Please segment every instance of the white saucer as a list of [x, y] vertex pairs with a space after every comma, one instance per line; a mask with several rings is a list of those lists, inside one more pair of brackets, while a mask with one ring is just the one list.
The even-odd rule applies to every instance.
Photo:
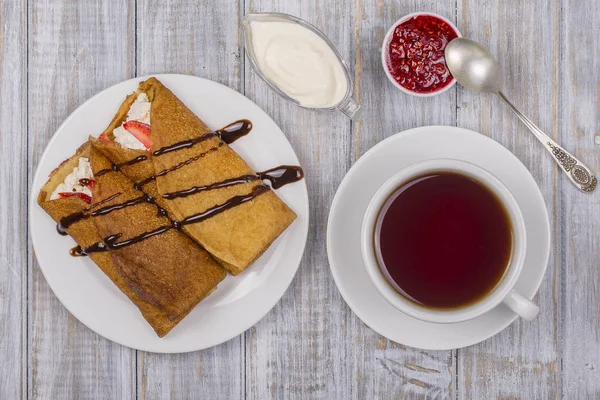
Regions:
[[[154, 352], [169, 353], [194, 351], [214, 346], [235, 337], [251, 327], [276, 304], [289, 286], [301, 261], [308, 233], [309, 209], [307, 189], [304, 179], [276, 190], [277, 195], [297, 213], [297, 218], [258, 260], [238, 276], [228, 276], [211, 295], [204, 300], [164, 338], [158, 337], [133, 304], [90, 259], [83, 257], [74, 258], [69, 255], [69, 249], [75, 245], [71, 237], [62, 237], [56, 233], [56, 225], [37, 203], [37, 194], [51, 171], [72, 154], [91, 135], [97, 135], [105, 129], [125, 97], [137, 88], [139, 82], [149, 77], [140, 77], [122, 82], [103, 91], [88, 100], [72, 113], [58, 129], [50, 141], [40, 160], [31, 188], [29, 217], [33, 247], [41, 269], [48, 283], [60, 301], [74, 316], [91, 329], [110, 340], [135, 349]], [[252, 101], [230, 88], [209, 80], [187, 75], [155, 75], [210, 127], [217, 129], [241, 118], [251, 119], [253, 126], [253, 132], [231, 145], [255, 170], [264, 170], [279, 165], [299, 165], [298, 159], [286, 137], [272, 119]]]
[[361, 224], [364, 213], [371, 198], [379, 187], [393, 174], [406, 167], [425, 160], [440, 158], [451, 158], [471, 162], [489, 171], [505, 184], [515, 197], [525, 219], [528, 246], [523, 271], [515, 287], [521, 293], [531, 299], [539, 288], [548, 263], [550, 240], [550, 227], [544, 200], [532, 176], [523, 164], [508, 150], [488, 137], [466, 129], [446, 126], [427, 126], [401, 132], [379, 143], [362, 156], [351, 169], [342, 182], [333, 201], [328, 221], [327, 246], [330, 267], [337, 286], [346, 302], [361, 320], [375, 331], [393, 341], [416, 348], [435, 350], [455, 349], [476, 344], [500, 332], [518, 317], [502, 304], [481, 317], [461, 323], [451, 324], [434, 324], [415, 319], [396, 309], [383, 298], [369, 279], [362, 261], [360, 241]]

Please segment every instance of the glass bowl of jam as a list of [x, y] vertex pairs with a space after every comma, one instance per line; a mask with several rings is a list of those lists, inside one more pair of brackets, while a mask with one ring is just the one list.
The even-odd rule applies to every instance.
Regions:
[[391, 82], [398, 88], [406, 93], [416, 96], [425, 97], [440, 94], [453, 86], [456, 81], [446, 66], [444, 51], [447, 44], [452, 40], [462, 36], [454, 24], [447, 19], [437, 14], [426, 12], [417, 12], [405, 16], [394, 23], [385, 36], [382, 48], [382, 63], [384, 71]]

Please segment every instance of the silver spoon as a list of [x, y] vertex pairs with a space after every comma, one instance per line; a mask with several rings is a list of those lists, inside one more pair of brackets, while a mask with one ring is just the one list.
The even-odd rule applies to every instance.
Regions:
[[536, 137], [553, 156], [555, 160], [573, 183], [584, 192], [590, 192], [594, 190], [597, 184], [597, 179], [590, 170], [583, 163], [573, 156], [545, 134], [513, 105], [500, 90], [500, 69], [494, 57], [484, 47], [473, 41], [462, 38], [457, 38], [449, 43], [445, 50], [446, 63], [451, 73], [462, 86], [477, 92], [496, 93], [533, 133]]

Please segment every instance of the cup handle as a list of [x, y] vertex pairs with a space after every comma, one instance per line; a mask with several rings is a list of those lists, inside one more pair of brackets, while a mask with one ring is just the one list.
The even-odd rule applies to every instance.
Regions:
[[533, 320], [537, 315], [539, 311], [539, 307], [531, 301], [513, 289], [508, 295], [504, 298], [503, 303], [510, 308], [510, 309], [521, 317], [529, 321]]

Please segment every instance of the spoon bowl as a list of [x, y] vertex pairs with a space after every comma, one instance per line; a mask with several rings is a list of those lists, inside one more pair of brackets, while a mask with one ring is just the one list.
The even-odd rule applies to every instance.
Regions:
[[449, 43], [445, 50], [445, 57], [448, 68], [457, 81], [463, 86], [471, 90], [478, 92], [496, 93], [499, 91], [500, 79], [500, 69], [495, 59], [486, 48], [471, 40], [463, 38], [457, 38]]

